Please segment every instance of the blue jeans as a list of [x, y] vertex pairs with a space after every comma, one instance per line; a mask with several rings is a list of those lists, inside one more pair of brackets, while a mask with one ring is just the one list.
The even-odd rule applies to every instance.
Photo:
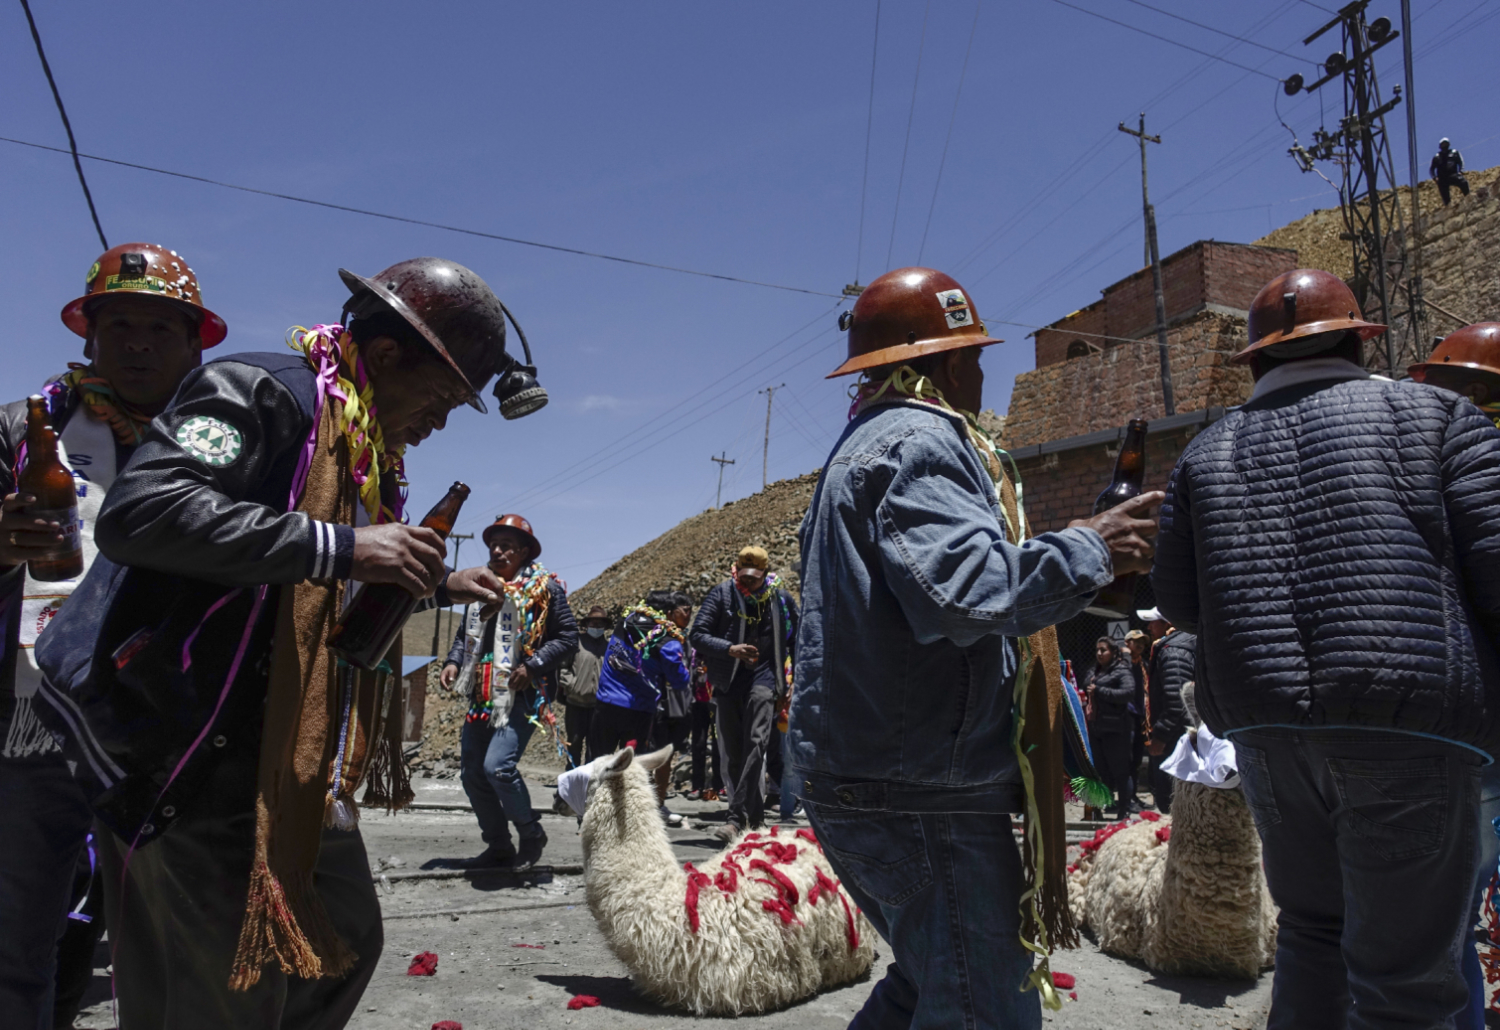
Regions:
[[[1471, 908], [1471, 924], [1478, 926], [1484, 894], [1500, 862], [1500, 832], [1496, 829], [1495, 820], [1500, 817], [1500, 761], [1484, 768], [1481, 779], [1481, 800], [1478, 827], [1481, 856], [1475, 882]], [[1464, 972], [1470, 988], [1470, 1004], [1468, 1012], [1456, 1022], [1457, 1030], [1483, 1030], [1487, 996], [1487, 988], [1475, 943], [1464, 953]]]
[[0, 760], [0, 1027], [48, 1030], [53, 1026], [54, 994], [58, 940], [65, 929], [77, 865], [93, 817], [82, 792], [59, 753], [40, 757]]
[[894, 960], [850, 1025], [851, 1030], [912, 1030], [992, 1027], [1010, 1030], [1035, 1030], [1041, 1026], [1040, 1003], [1035, 991], [1021, 992], [1033, 961], [1019, 941], [1019, 903], [1023, 868], [1008, 816], [968, 814], [904, 814], [831, 808], [808, 804], [808, 814], [828, 858], [846, 890], [891, 949]]
[[1473, 892], [1479, 858], [1480, 757], [1469, 749], [1437, 740], [1384, 731], [1265, 729], [1233, 735], [1244, 790], [1262, 840], [1267, 881], [1281, 914], [1268, 1030], [1311, 1027], [1367, 1028], [1450, 1026], [1468, 1006], [1470, 993], [1461, 968], [1463, 952], [1469, 950]]
[[541, 823], [532, 811], [529, 791], [516, 765], [535, 729], [528, 720], [535, 698], [534, 688], [515, 694], [512, 708], [505, 723], [496, 728], [491, 721], [466, 721], [461, 734], [460, 749], [461, 781], [479, 823], [485, 843], [499, 852], [512, 847], [507, 820], [516, 825], [518, 835], [523, 839], [534, 838], [542, 833]]

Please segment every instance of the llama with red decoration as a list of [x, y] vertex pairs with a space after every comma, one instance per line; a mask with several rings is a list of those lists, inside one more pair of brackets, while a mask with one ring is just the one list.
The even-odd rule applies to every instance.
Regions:
[[747, 832], [700, 867], [679, 865], [672, 852], [649, 775], [670, 757], [671, 747], [638, 757], [630, 747], [568, 773], [574, 791], [587, 779], [582, 824], [587, 900], [609, 947], [629, 970], [638, 991], [662, 1005], [700, 1015], [736, 1015], [778, 1009], [862, 976], [873, 965], [875, 932], [840, 885], [812, 830]]

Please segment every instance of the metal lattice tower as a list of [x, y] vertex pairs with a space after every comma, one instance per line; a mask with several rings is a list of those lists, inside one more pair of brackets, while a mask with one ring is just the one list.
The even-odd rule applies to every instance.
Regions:
[[[1383, 103], [1372, 55], [1401, 36], [1386, 17], [1367, 22], [1365, 12], [1371, 0], [1356, 0], [1339, 10], [1338, 15], [1303, 41], [1307, 46], [1335, 28], [1340, 30], [1343, 46], [1323, 62], [1323, 77], [1304, 87], [1310, 93], [1339, 78], [1343, 86], [1344, 114], [1336, 130], [1316, 129], [1311, 147], [1293, 146], [1289, 151], [1305, 172], [1314, 170], [1315, 161], [1333, 161], [1343, 170], [1339, 190], [1345, 230], [1339, 237], [1351, 244], [1353, 274], [1349, 282], [1367, 319], [1391, 325], [1384, 337], [1383, 355], [1367, 353], [1366, 364], [1399, 379], [1407, 366], [1422, 356], [1422, 310], [1419, 272], [1408, 260], [1407, 236], [1384, 116], [1402, 102], [1402, 86], [1392, 87], [1392, 99]], [[1294, 75], [1284, 81], [1284, 92], [1291, 96], [1304, 89], [1302, 76]]]

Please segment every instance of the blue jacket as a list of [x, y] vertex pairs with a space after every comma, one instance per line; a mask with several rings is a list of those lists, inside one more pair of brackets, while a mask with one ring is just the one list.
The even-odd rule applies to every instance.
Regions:
[[1012, 749], [1012, 699], [1019, 654], [1013, 640], [1080, 613], [1113, 572], [1103, 539], [1090, 529], [1069, 529], [1041, 535], [1018, 546], [1007, 541], [994, 487], [958, 416], [921, 402], [902, 401], [872, 408], [850, 423], [830, 456], [801, 530], [802, 613], [791, 706], [790, 755], [806, 799], [816, 804], [876, 810], [1001, 812], [1021, 810], [1021, 781]]
[[1342, 377], [1301, 383], [1265, 393], [1202, 432], [1186, 447], [1168, 483], [1153, 578], [1158, 606], [1167, 619], [1198, 636], [1196, 704], [1208, 727], [1221, 736], [1253, 726], [1356, 726], [1432, 734], [1500, 755], [1500, 668], [1495, 649], [1500, 625], [1500, 431], [1466, 399], [1428, 385]]
[[686, 691], [689, 686], [689, 672], [684, 657], [682, 644], [673, 638], [642, 659], [636, 643], [640, 632], [632, 627], [630, 618], [627, 623], [610, 638], [600, 672], [597, 694], [598, 702], [643, 711], [655, 712], [663, 691], [667, 689]]

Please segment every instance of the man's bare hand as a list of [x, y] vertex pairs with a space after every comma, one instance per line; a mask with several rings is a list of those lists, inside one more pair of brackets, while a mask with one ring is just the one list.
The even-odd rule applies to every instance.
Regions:
[[527, 689], [531, 684], [531, 677], [528, 666], [523, 662], [516, 665], [509, 677], [508, 688], [513, 691], [521, 691]]
[[24, 508], [35, 503], [35, 496], [12, 493], [0, 501], [0, 566], [16, 566], [40, 556], [63, 539], [61, 527], [53, 521], [39, 519], [25, 514]]
[[1145, 751], [1152, 756], [1162, 756], [1165, 752], [1165, 742], [1158, 740], [1152, 740], [1146, 744]]
[[1154, 554], [1153, 542], [1159, 523], [1157, 517], [1145, 517], [1146, 513], [1164, 500], [1165, 493], [1151, 490], [1089, 519], [1075, 520], [1069, 523], [1069, 528], [1078, 527], [1091, 528], [1100, 534], [1109, 550], [1116, 576], [1150, 571]]
[[734, 644], [728, 650], [729, 657], [743, 662], [754, 663], [758, 661], [759, 651], [754, 645], [746, 644]]
[[450, 663], [444, 665], [440, 673], [440, 684], [445, 689], [451, 689], [460, 671], [459, 666]]
[[447, 552], [443, 538], [432, 529], [395, 523], [356, 528], [352, 578], [365, 583], [398, 583], [418, 598], [430, 597], [447, 572], [443, 562]]
[[482, 607], [480, 613], [481, 619], [488, 619], [495, 614], [503, 600], [500, 579], [486, 566], [455, 570], [449, 575], [446, 588], [449, 598], [456, 604], [481, 603]]

